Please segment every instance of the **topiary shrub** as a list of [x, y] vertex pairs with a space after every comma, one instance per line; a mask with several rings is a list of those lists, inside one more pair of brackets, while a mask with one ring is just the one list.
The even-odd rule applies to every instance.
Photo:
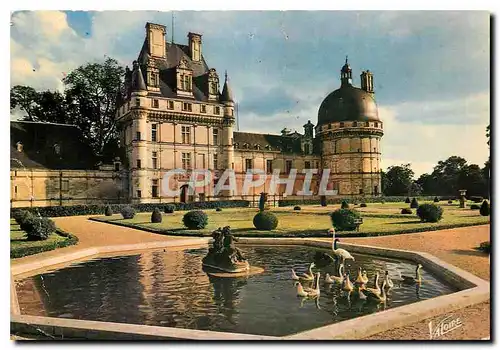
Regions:
[[135, 214], [135, 209], [130, 206], [126, 206], [121, 209], [121, 214], [124, 219], [130, 219], [134, 218]]
[[350, 209], [338, 209], [330, 214], [330, 219], [331, 217], [332, 224], [336, 230], [343, 231], [352, 231], [356, 229], [355, 221], [361, 217], [357, 211]]
[[171, 204], [167, 204], [164, 208], [164, 212], [167, 213], [174, 213], [175, 209], [176, 209], [175, 205]]
[[56, 227], [53, 221], [47, 218], [33, 217], [33, 219], [25, 222], [23, 230], [27, 233], [27, 240], [33, 241], [46, 240], [50, 234], [56, 231]]
[[349, 203], [348, 205], [347, 201], [343, 200], [341, 204], [341, 209], [349, 209]]
[[418, 207], [417, 211], [417, 215], [418, 215], [422, 222], [437, 222], [442, 219], [442, 216], [443, 210], [441, 207], [434, 204], [423, 204]]
[[254, 216], [253, 221], [254, 227], [259, 230], [274, 230], [278, 225], [278, 218], [272, 213], [268, 211], [261, 211]]
[[189, 229], [196, 229], [196, 230], [205, 228], [207, 226], [208, 222], [208, 217], [206, 213], [200, 210], [194, 210], [186, 213], [183, 218], [183, 224]]
[[113, 211], [111, 207], [112, 206], [107, 205], [105, 208], [105, 216], [111, 216], [113, 215]]
[[483, 251], [487, 253], [490, 253], [491, 249], [491, 245], [490, 241], [486, 241], [481, 243], [480, 242], [479, 250]]
[[13, 217], [17, 223], [18, 224], [20, 225], [26, 220], [30, 217], [31, 217], [35, 216], [29, 212], [25, 210], [20, 210], [16, 212], [14, 212]]
[[152, 213], [151, 216], [151, 222], [154, 223], [161, 223], [162, 221], [162, 215], [159, 209], [157, 208], [155, 208]]
[[216, 209], [217, 213], [218, 212], [222, 211], [222, 208], [218, 207]]
[[297, 210], [301, 210], [301, 207], [300, 206], [296, 206], [292, 209]]
[[435, 203], [439, 202], [439, 198], [437, 196], [433, 198], [435, 199], [433, 200]]
[[401, 210], [401, 214], [413, 214], [413, 211], [409, 208], [402, 208]]
[[410, 198], [408, 197], [406, 197], [405, 202], [405, 203], [410, 204], [411, 202]]
[[470, 207], [471, 210], [480, 210], [480, 206], [476, 204], [472, 204]]
[[367, 204], [366, 203], [362, 203], [361, 202], [360, 207], [367, 207]]
[[483, 216], [489, 216], [490, 214], [490, 208], [489, 203], [485, 200], [484, 200], [480, 208], [480, 214]]
[[454, 202], [452, 200], [448, 200], [448, 204], [452, 204]]
[[326, 207], [327, 205], [327, 203], [326, 196], [322, 195], [321, 197], [320, 195], [320, 203], [322, 207]]
[[415, 209], [419, 207], [418, 200], [417, 202], [416, 198], [413, 198], [411, 202], [410, 207], [411, 208]]
[[385, 204], [385, 200], [381, 200], [380, 204], [381, 202], [381, 204]]
[[265, 209], [265, 205], [267, 201], [267, 194], [263, 192], [260, 194], [259, 203], [259, 211], [264, 211]]
[[467, 198], [475, 203], [481, 203], [483, 201], [483, 197], [481, 196], [469, 196], [471, 197]]

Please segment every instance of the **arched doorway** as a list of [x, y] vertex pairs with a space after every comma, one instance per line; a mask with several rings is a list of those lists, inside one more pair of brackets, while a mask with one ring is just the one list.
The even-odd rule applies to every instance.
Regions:
[[189, 187], [186, 183], [185, 185], [182, 185], [180, 189], [180, 202], [185, 203], [189, 202], [188, 201], [188, 191]]

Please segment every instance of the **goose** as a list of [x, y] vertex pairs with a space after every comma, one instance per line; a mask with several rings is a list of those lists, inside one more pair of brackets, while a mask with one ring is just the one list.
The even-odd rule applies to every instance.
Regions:
[[299, 280], [310, 281], [314, 280], [314, 275], [312, 271], [312, 268], [316, 265], [313, 263], [312, 262], [309, 266], [308, 273], [304, 273], [297, 275], [294, 269], [292, 267], [292, 279], [295, 280]]
[[333, 276], [335, 275], [330, 276], [327, 272], [325, 275], [325, 282], [328, 283], [342, 283], [344, 279], [344, 265], [342, 264], [339, 265], [339, 271], [338, 269], [339, 276]]
[[319, 284], [320, 274], [318, 271], [316, 274], [315, 284], [315, 288], [303, 288], [299, 281], [297, 288], [297, 292], [298, 296], [313, 297], [319, 297], [320, 293]]
[[380, 302], [384, 302], [387, 300], [387, 296], [385, 290], [386, 285], [386, 281], [384, 280], [381, 288], [382, 292], [377, 294], [373, 292], [373, 289], [369, 289], [365, 290], [365, 294], [368, 300], [370, 300]]
[[400, 277], [403, 283], [410, 284], [421, 283], [422, 279], [421, 275], [420, 270], [423, 266], [420, 264], [418, 264], [415, 271], [416, 277], [401, 275], [401, 271], [400, 273], [399, 271]]
[[358, 273], [357, 278], [354, 283], [357, 285], [361, 286], [365, 284], [366, 283], [362, 275], [362, 269], [360, 266], [358, 269]]
[[345, 275], [344, 273], [344, 281], [342, 287], [343, 290], [349, 292], [350, 292], [354, 289], [353, 285], [350, 280], [349, 275], [350, 275], [348, 271]]
[[360, 285], [356, 285], [354, 288], [353, 292], [355, 297], [360, 300], [366, 300], [367, 298], [365, 294], [363, 293], [363, 289]]
[[386, 286], [389, 288], [387, 289], [393, 288], [394, 284], [389, 276], [389, 274], [387, 270], [385, 272], [385, 278]]
[[365, 284], [368, 283], [369, 280], [367, 276], [367, 271], [365, 270], [363, 270], [362, 277], [364, 281]]
[[328, 232], [333, 235], [332, 236], [332, 250], [334, 254], [335, 255], [340, 258], [341, 258], [342, 262], [345, 262], [345, 260], [355, 260], [354, 258], [347, 250], [340, 248], [337, 249], [337, 242], [340, 240], [335, 238], [335, 231], [332, 227]]
[[374, 288], [364, 288], [365, 294], [370, 293], [379, 295], [381, 294], [381, 290], [379, 284], [379, 274], [380, 273], [376, 272], [374, 283]]

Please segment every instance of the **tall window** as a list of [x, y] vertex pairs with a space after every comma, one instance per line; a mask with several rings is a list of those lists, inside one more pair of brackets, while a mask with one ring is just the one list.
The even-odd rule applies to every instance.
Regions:
[[157, 169], [158, 167], [157, 156], [157, 152], [152, 152], [152, 167], [153, 169]]
[[213, 143], [214, 145], [218, 145], [219, 143], [219, 130], [214, 128], [213, 131]]
[[290, 173], [290, 172], [292, 168], [292, 161], [290, 160], [286, 160], [286, 173]]
[[167, 108], [173, 110], [174, 108], [174, 101], [168, 101], [167, 106]]
[[357, 127], [357, 122], [353, 122], [353, 127]]
[[273, 172], [272, 159], [267, 159], [266, 162], [266, 172], [269, 174]]
[[310, 146], [307, 142], [305, 145], [304, 143], [304, 152], [305, 154], [309, 154], [310, 152]]
[[252, 170], [252, 159], [245, 159], [245, 171], [248, 172], [251, 168]]
[[141, 198], [141, 190], [137, 190], [137, 198]]
[[158, 197], [158, 179], [153, 179], [152, 182], [151, 193], [152, 191], [152, 197], [154, 198]]
[[344, 122], [340, 122], [340, 126], [341, 128], [344, 127]]
[[200, 104], [200, 113], [206, 113], [206, 105], [202, 104], [201, 106]]
[[209, 86], [210, 88], [210, 94], [217, 94], [218, 92], [218, 81], [217, 79], [213, 79]]
[[157, 99], [152, 99], [151, 102], [151, 107], [154, 108], [159, 108], [159, 100]]
[[191, 112], [192, 110], [192, 105], [193, 104], [184, 102], [182, 105], [182, 107], [183, 111], [187, 111]]
[[190, 141], [190, 127], [188, 126], [183, 126], [181, 127], [182, 137], [182, 143], [188, 144], [192, 143]]
[[69, 191], [69, 180], [62, 180], [61, 185], [61, 191]]
[[157, 140], [157, 124], [151, 124], [151, 141], [156, 142]]
[[141, 160], [139, 159], [137, 159], [136, 164], [137, 164], [137, 168], [140, 169], [141, 167]]
[[213, 156], [213, 169], [218, 169], [218, 156], [219, 155], [215, 154]]
[[191, 153], [182, 153], [182, 165], [183, 169], [191, 169]]
[[220, 113], [220, 108], [219, 106], [215, 106], [214, 109], [214, 114], [219, 115]]
[[140, 100], [138, 97], [136, 100], [136, 106], [140, 106]]
[[137, 141], [141, 140], [141, 132], [137, 131], [139, 132], [136, 132], [136, 140], [139, 140]]
[[367, 122], [369, 121], [365, 122], [365, 126], [368, 127], [369, 127], [369, 122]]
[[310, 169], [311, 167], [310, 161], [305, 161], [304, 169], [305, 168], [306, 169]]

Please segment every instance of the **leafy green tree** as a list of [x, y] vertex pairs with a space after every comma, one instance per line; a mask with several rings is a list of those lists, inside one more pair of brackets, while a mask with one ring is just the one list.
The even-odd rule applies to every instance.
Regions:
[[37, 94], [36, 90], [31, 87], [27, 86], [15, 85], [17, 86], [12, 87], [10, 93], [10, 109], [12, 110], [18, 107], [25, 113], [24, 119], [29, 121], [33, 121], [35, 117], [34, 111], [37, 107]]
[[412, 188], [414, 173], [412, 169], [410, 164], [403, 164], [399, 166], [392, 166], [388, 168], [385, 177], [385, 187], [384, 194], [388, 196], [402, 196], [407, 195], [411, 192]]

